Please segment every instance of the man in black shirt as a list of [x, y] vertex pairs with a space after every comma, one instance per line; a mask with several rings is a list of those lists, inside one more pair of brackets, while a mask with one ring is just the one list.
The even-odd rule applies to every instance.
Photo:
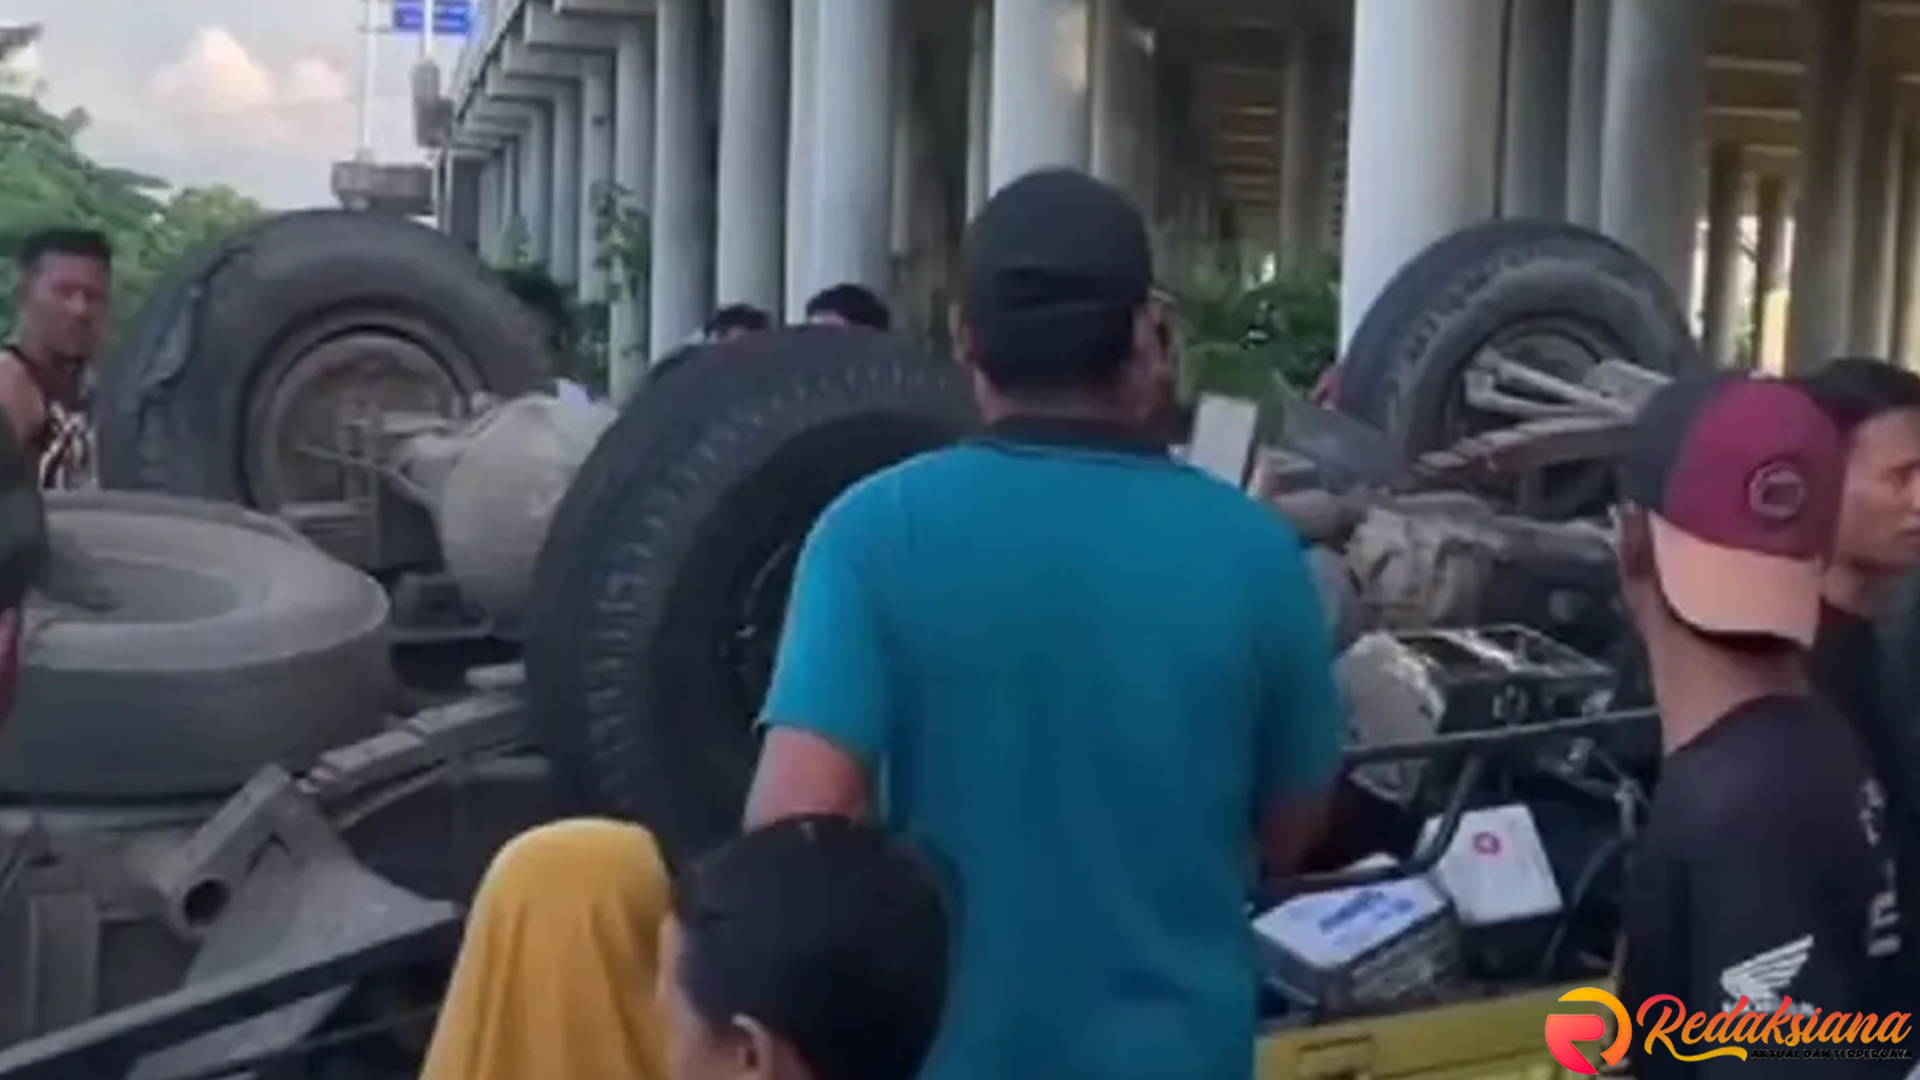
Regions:
[[1877, 359], [1842, 358], [1799, 382], [1820, 404], [1847, 440], [1848, 457], [1835, 548], [1825, 579], [1821, 629], [1809, 659], [1814, 684], [1856, 728], [1888, 793], [1890, 831], [1903, 866], [1903, 907], [1910, 917], [1920, 896], [1920, 739], [1912, 721], [1920, 705], [1888, 691], [1906, 672], [1885, 670], [1876, 620], [1888, 602], [1898, 602], [1900, 579], [1920, 568], [1920, 375]]
[[[1803, 1052], [1777, 1045], [1795, 1020], [1816, 1033], [1837, 1012], [1841, 1035], [1858, 1014], [1908, 1010], [1911, 995], [1899, 968], [1901, 941], [1893, 866], [1882, 834], [1883, 798], [1848, 725], [1808, 691], [1803, 654], [1818, 631], [1823, 565], [1832, 545], [1845, 453], [1841, 435], [1807, 394], [1784, 382], [1724, 377], [1679, 380], [1656, 395], [1640, 416], [1622, 468], [1619, 558], [1624, 594], [1648, 649], [1666, 759], [1635, 865], [1626, 920], [1625, 1006], [1635, 1019], [1633, 1075], [1640, 1080], [1770, 1076], [1782, 1063], [1759, 1051]], [[1675, 1025], [1665, 1029], [1672, 1048], [1653, 1038], [1676, 998], [1690, 1014], [1758, 1013], [1723, 1039], [1749, 1045], [1749, 1059], [1678, 1060], [1715, 1047]], [[1817, 1067], [1822, 1078], [1902, 1076], [1910, 1063], [1891, 1058], [1825, 1059]], [[1813, 1041], [1813, 1051], [1848, 1050], [1875, 1043], [1874, 1030], [1851, 1041]], [[1758, 1034], [1780, 1012], [1773, 1040]], [[1785, 1075], [1806, 1076], [1803, 1062], [1793, 1061]]]

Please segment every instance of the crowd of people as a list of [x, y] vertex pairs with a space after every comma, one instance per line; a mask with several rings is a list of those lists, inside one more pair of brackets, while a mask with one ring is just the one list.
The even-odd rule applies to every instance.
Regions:
[[[1247, 1078], [1254, 1073], [1257, 976], [1246, 906], [1254, 876], [1293, 873], [1320, 840], [1346, 728], [1317, 594], [1294, 531], [1243, 493], [1175, 460], [1160, 429], [1173, 363], [1144, 220], [1120, 192], [1079, 172], [1046, 169], [998, 190], [969, 226], [954, 336], [988, 426], [983, 435], [871, 476], [840, 496], [815, 524], [799, 557], [739, 840], [675, 869], [641, 826], [582, 818], [535, 828], [500, 851], [480, 889], [425, 1065], [424, 1080], [893, 1080]], [[1906, 931], [1920, 886], [1920, 744], [1909, 672], [1884, 668], [1873, 617], [1920, 564], [1920, 376], [1877, 358], [1844, 358], [1803, 379], [1681, 376], [1638, 416], [1621, 469], [1616, 523], [1622, 596], [1648, 652], [1666, 760], [1632, 868], [1622, 983], [1628, 1005], [1673, 994], [1695, 1010], [1914, 1012], [1920, 979]], [[61, 447], [67, 381], [97, 343], [110, 254], [88, 234], [52, 232], [26, 246], [17, 337], [0, 354], [0, 408], [21, 466]], [[807, 322], [886, 329], [886, 305], [861, 286], [838, 286], [806, 305]], [[772, 329], [767, 312], [736, 305], [715, 312], [702, 337], [719, 342]], [[1640, 1080], [1719, 1077], [1729, 1060], [1635, 1059]], [[1865, 1058], [1822, 1062], [1823, 1077], [1905, 1075], [1909, 1063]], [[16, 609], [28, 575], [0, 572], [0, 608]], [[1756, 1059], [1735, 1066], [1749, 1079], [1794, 1066]], [[0, 536], [16, 525], [0, 501]]]

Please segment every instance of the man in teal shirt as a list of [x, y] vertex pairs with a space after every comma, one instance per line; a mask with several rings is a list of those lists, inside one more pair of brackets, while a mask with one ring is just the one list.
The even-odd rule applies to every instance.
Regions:
[[801, 558], [765, 717], [766, 741], [746, 813], [750, 825], [806, 812], [872, 816], [938, 853], [955, 872], [958, 952], [947, 1024], [925, 1075], [932, 1080], [1244, 1080], [1252, 1075], [1257, 983], [1246, 904], [1256, 849], [1272, 871], [1291, 869], [1313, 837], [1344, 732], [1318, 600], [1297, 538], [1278, 517], [1234, 489], [1171, 459], [1149, 426], [1164, 393], [1166, 363], [1145, 223], [1119, 192], [1081, 173], [1032, 173], [998, 192], [970, 228], [957, 337], [989, 426], [983, 438], [907, 461], [848, 490], [816, 523]]

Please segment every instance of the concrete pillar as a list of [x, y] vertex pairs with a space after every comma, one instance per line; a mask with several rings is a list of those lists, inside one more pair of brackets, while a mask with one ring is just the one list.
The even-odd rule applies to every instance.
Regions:
[[1920, 309], [1920, 255], [1920, 134], [1910, 128], [1902, 133], [1898, 174], [1897, 222], [1895, 248], [1892, 342], [1890, 352], [1892, 359], [1910, 368], [1920, 364]]
[[1386, 282], [1407, 260], [1440, 237], [1491, 214], [1497, 173], [1496, 144], [1500, 83], [1502, 0], [1355, 0], [1353, 63], [1349, 119], [1340, 334], [1343, 347]]
[[[621, 199], [623, 212], [649, 212], [653, 204], [655, 101], [654, 43], [651, 21], [631, 20], [621, 23], [615, 56], [614, 95], [613, 179]], [[644, 280], [633, 280], [646, 268], [629, 266], [623, 258], [610, 281], [612, 301], [609, 314], [609, 387], [615, 401], [623, 401], [639, 384], [648, 363], [648, 298], [642, 294]]]
[[1597, 228], [1600, 221], [1600, 196], [1602, 148], [1605, 127], [1608, 41], [1611, 21], [1611, 0], [1573, 0], [1571, 56], [1566, 126], [1567, 216], [1575, 223]]
[[1787, 225], [1789, 202], [1786, 180], [1776, 174], [1759, 177], [1754, 189], [1754, 215], [1756, 223], [1753, 281], [1748, 319], [1751, 337], [1751, 362], [1756, 369], [1777, 370], [1769, 365], [1780, 351], [1782, 343], [1775, 324], [1781, 313], [1776, 310], [1782, 301], [1787, 255]]
[[1085, 169], [1088, 165], [1090, 0], [993, 0], [989, 166], [990, 191], [1036, 169], [1063, 166]]
[[893, 81], [894, 6], [891, 0], [825, 0], [817, 10], [819, 36], [813, 188], [810, 193], [814, 216], [809, 239], [814, 250], [807, 292], [837, 283], [855, 282], [884, 291], [890, 277]]
[[1743, 316], [1746, 310], [1739, 288], [1742, 256], [1742, 223], [1744, 212], [1745, 155], [1742, 147], [1731, 142], [1713, 145], [1709, 158], [1707, 205], [1707, 231], [1702, 305], [1704, 350], [1709, 360], [1721, 367], [1734, 366], [1744, 334]]
[[551, 225], [552, 217], [554, 118], [552, 109], [537, 106], [534, 120], [529, 126], [528, 136], [521, 144], [522, 155], [520, 170], [521, 181], [519, 211], [526, 238], [525, 256], [538, 263], [547, 264], [553, 253]]
[[785, 0], [725, 0], [723, 10], [716, 275], [715, 293], [718, 304], [742, 302], [777, 312], [783, 299], [783, 249], [785, 238], [788, 52]]
[[477, 252], [483, 260], [493, 264], [499, 261], [498, 243], [501, 229], [504, 170], [501, 152], [496, 149], [485, 158], [481, 169], [479, 186], [478, 237]]
[[657, 21], [655, 153], [652, 264], [650, 279], [650, 352], [657, 360], [696, 335], [709, 312], [712, 258], [708, 156], [703, 99], [701, 0], [657, 0]]
[[578, 264], [579, 296], [584, 303], [598, 303], [608, 298], [606, 261], [602, 258], [600, 227], [613, 195], [613, 73], [609, 62], [598, 60], [589, 64], [583, 74], [582, 91], [581, 168], [586, 196], [582, 201], [578, 221]]
[[813, 286], [814, 166], [819, 134], [816, 124], [818, 118], [817, 99], [820, 46], [819, 10], [827, 0], [791, 0], [788, 136], [786, 179], [788, 207], [785, 224], [784, 295], [784, 318], [790, 322], [799, 322]]
[[1127, 179], [1125, 166], [1127, 118], [1125, 114], [1128, 40], [1128, 16], [1120, 0], [1090, 0], [1089, 28], [1089, 172], [1105, 181], [1124, 188]]
[[1283, 76], [1279, 163], [1280, 181], [1277, 242], [1282, 266], [1295, 269], [1317, 264], [1326, 257], [1328, 204], [1331, 188], [1329, 181], [1337, 106], [1335, 45], [1322, 30], [1301, 27], [1287, 37]]
[[1705, 55], [1709, 15], [1707, 4], [1651, 0], [1610, 0], [1606, 106], [1601, 166], [1600, 228], [1662, 272], [1685, 308], [1692, 292], [1700, 172], [1698, 144], [1705, 90]]
[[1862, 355], [1886, 356], [1891, 345], [1898, 156], [1900, 135], [1895, 83], [1883, 73], [1871, 77], [1862, 120], [1862, 138], [1856, 192], [1848, 341], [1851, 352]]
[[1854, 198], [1860, 153], [1866, 79], [1861, 36], [1862, 4], [1857, 0], [1828, 0], [1805, 7], [1809, 33], [1804, 91], [1800, 206], [1795, 216], [1790, 294], [1791, 298], [1787, 368], [1795, 373], [1820, 365], [1846, 348], [1850, 310]]
[[1570, 81], [1574, 49], [1574, 0], [1511, 0], [1508, 11], [1500, 209], [1503, 215], [1560, 218], [1566, 213], [1568, 168], [1567, 137], [1570, 102]]
[[898, 289], [904, 261], [915, 255], [916, 208], [934, 196], [920, 176], [920, 163], [926, 152], [930, 134], [924, 128], [918, 89], [920, 67], [937, 62], [930, 56], [918, 53], [918, 43], [908, 32], [901, 19], [896, 19], [897, 43], [893, 52], [892, 112], [889, 223], [889, 254], [893, 263], [889, 283]]
[[989, 191], [991, 73], [993, 56], [992, 36], [993, 0], [974, 0], [971, 17], [968, 77], [968, 104], [966, 200], [968, 220], [984, 205]]
[[554, 280], [565, 286], [573, 286], [578, 282], [579, 222], [583, 200], [581, 177], [581, 95], [576, 83], [556, 83], [562, 88], [554, 95], [550, 219], [551, 246], [547, 269]]

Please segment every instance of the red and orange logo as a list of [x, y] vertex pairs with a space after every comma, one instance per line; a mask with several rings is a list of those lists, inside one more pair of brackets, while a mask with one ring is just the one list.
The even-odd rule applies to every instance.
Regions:
[[1612, 1016], [1614, 1035], [1594, 1061], [1577, 1044], [1596, 1044], [1607, 1037], [1607, 1017], [1596, 1013], [1549, 1014], [1545, 1022], [1545, 1044], [1557, 1063], [1576, 1074], [1598, 1075], [1601, 1065], [1618, 1066], [1631, 1046], [1636, 1023], [1644, 1033], [1640, 1052], [1650, 1055], [1657, 1044], [1675, 1059], [1691, 1062], [1717, 1057], [1749, 1058], [1748, 1046], [1785, 1047], [1849, 1044], [1855, 1048], [1876, 1047], [1883, 1051], [1905, 1041], [1911, 1030], [1911, 1013], [1828, 1012], [1817, 1008], [1795, 1007], [1791, 998], [1783, 997], [1771, 1012], [1753, 1010], [1749, 998], [1741, 997], [1732, 1010], [1709, 1014], [1689, 1009], [1674, 995], [1656, 995], [1643, 1002], [1631, 1020], [1621, 1002], [1607, 990], [1584, 986], [1561, 995], [1559, 1001], [1602, 1004]]

